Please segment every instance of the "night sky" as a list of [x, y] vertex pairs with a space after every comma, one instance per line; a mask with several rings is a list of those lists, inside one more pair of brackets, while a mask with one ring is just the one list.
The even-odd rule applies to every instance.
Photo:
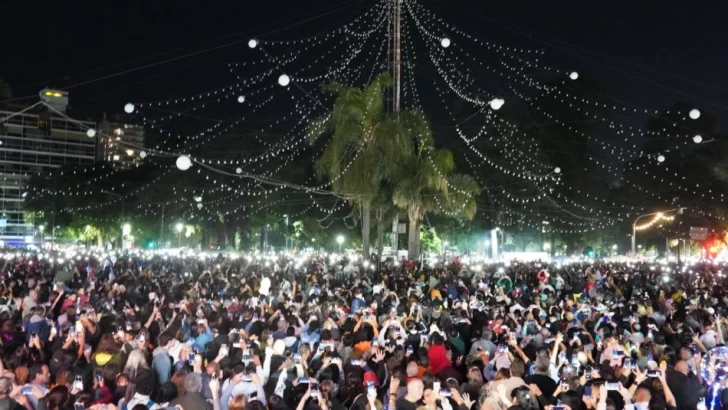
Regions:
[[[15, 98], [35, 94], [45, 85], [61, 88], [231, 42], [237, 44], [70, 89], [72, 106], [79, 111], [95, 116], [101, 111], [120, 111], [126, 101], [169, 98], [207, 89], [230, 81], [226, 62], [243, 60], [247, 39], [254, 35], [272, 39], [294, 39], [342, 24], [372, 5], [373, 1], [346, 2], [329, 0], [289, 1], [228, 1], [200, 2], [141, 0], [117, 1], [58, 1], [52, 2], [8, 1], [2, 6], [4, 42], [0, 67], [0, 77], [10, 83]], [[665, 108], [677, 100], [689, 101], [721, 118], [728, 109], [728, 78], [727, 30], [722, 20], [728, 16], [728, 5], [723, 2], [645, 1], [552, 1], [532, 0], [510, 1], [422, 0], [422, 4], [457, 26], [504, 45], [546, 49], [545, 62], [557, 68], [588, 73], [604, 82], [616, 98], [642, 108]], [[336, 8], [342, 9], [312, 23], [281, 30], [297, 21]]]

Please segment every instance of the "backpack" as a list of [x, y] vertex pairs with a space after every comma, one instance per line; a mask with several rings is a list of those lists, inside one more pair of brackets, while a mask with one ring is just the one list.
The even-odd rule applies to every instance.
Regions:
[[[147, 409], [151, 409], [155, 404], [152, 400], [150, 400], [145, 404], [147, 408]], [[129, 410], [126, 403], [125, 403], [122, 408], [122, 410]]]

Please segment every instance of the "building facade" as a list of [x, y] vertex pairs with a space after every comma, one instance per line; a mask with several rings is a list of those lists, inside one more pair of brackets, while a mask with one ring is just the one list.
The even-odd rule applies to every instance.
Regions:
[[100, 125], [101, 133], [98, 138], [98, 142], [97, 159], [111, 164], [116, 169], [129, 169], [140, 166], [143, 159], [140, 155], [145, 142], [145, 131], [143, 125], [132, 124], [123, 120], [123, 116], [118, 116], [110, 120], [105, 117]]
[[[0, 241], [7, 245], [15, 245], [38, 240], [39, 232], [25, 220], [23, 208], [25, 185], [33, 174], [48, 172], [63, 166], [72, 165], [84, 166], [95, 163], [96, 153], [96, 138], [88, 138], [87, 128], [96, 128], [96, 123], [88, 121], [72, 121], [64, 118], [50, 110], [22, 112], [18, 111], [0, 110]], [[62, 105], [67, 104], [67, 94], [63, 94], [56, 103]]]

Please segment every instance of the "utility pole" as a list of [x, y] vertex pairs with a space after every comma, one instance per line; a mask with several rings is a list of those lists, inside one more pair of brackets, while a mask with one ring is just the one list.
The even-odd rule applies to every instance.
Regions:
[[[393, 96], [393, 112], [398, 113], [400, 109], [401, 75], [401, 14], [402, 0], [392, 0], [392, 11], [393, 33], [391, 46], [392, 46], [391, 54], [393, 58], [392, 62]], [[392, 227], [392, 249], [394, 253], [394, 259], [398, 260], [399, 213], [395, 211]]]
[[164, 242], [164, 210], [165, 206], [166, 205], [162, 204], [161, 215], [160, 238], [160, 250], [163, 246]]

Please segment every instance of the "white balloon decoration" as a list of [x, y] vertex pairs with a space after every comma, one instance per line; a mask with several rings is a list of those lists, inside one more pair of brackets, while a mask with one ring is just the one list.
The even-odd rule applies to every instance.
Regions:
[[139, 155], [140, 157], [140, 158], [144, 159], [147, 155], [148, 154], [144, 151], [141, 151]]
[[657, 157], [657, 161], [661, 163], [665, 161], [665, 157], [662, 155], [660, 155]]
[[561, 173], [561, 169], [560, 167], [556, 167], [554, 170], [554, 173], [558, 174]]
[[499, 110], [504, 104], [504, 100], [499, 98], [497, 98], [490, 101], [490, 107], [494, 110]]
[[189, 157], [185, 155], [182, 155], [178, 157], [176, 161], [176, 165], [180, 170], [185, 171], [189, 169], [192, 165], [192, 161]]
[[124, 111], [129, 114], [133, 113], [135, 109], [135, 108], [134, 104], [131, 103], [127, 103], [124, 107]]
[[449, 38], [445, 37], [441, 39], [441, 44], [443, 48], [447, 48], [451, 45], [451, 41]]
[[693, 138], [694, 143], [699, 144], [703, 141], [703, 139], [701, 135], [695, 135]]
[[570, 79], [573, 80], [577, 80], [579, 76], [578, 72], [571, 72], [569, 76]]
[[289, 85], [290, 81], [290, 77], [288, 75], [284, 74], [283, 74], [279, 77], [278, 81], [279, 85], [284, 86], [284, 87]]
[[245, 97], [241, 95], [242, 96], [238, 96], [237, 100], [239, 103], [243, 103], [245, 101]]
[[241, 174], [243, 170], [241, 170], [243, 169], [239, 167], [236, 169], [236, 173], [239, 174]]
[[694, 120], [699, 118], [701, 114], [701, 112], [697, 109], [692, 109], [689, 113], [689, 117]]
[[253, 49], [257, 47], [258, 46], [258, 42], [257, 39], [250, 39], [248, 43], [249, 48]]
[[202, 209], [203, 205], [202, 203], [197, 203], [197, 207], [198, 209]]
[[90, 137], [95, 137], [96, 134], [96, 130], [92, 128], [89, 128], [87, 131], [87, 136]]

